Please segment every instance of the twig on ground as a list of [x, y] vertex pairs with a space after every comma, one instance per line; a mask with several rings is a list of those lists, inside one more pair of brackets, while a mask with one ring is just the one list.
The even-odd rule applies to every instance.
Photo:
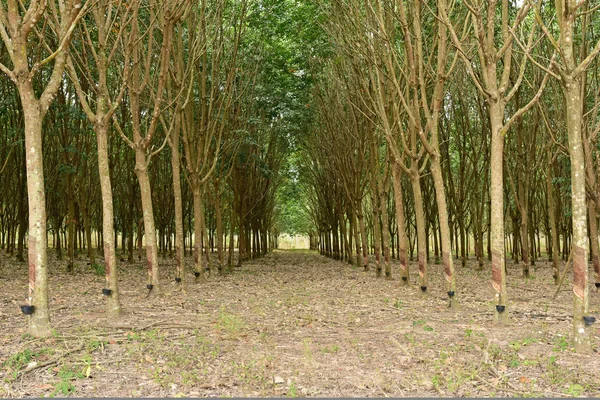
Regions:
[[412, 356], [408, 350], [397, 341], [394, 337], [390, 337], [389, 340], [397, 347], [407, 356], [410, 358], [412, 358]]
[[374, 385], [383, 393], [383, 395], [387, 398], [389, 397], [385, 391], [384, 392], [382, 388], [381, 390], [381, 387], [377, 384]]
[[337, 379], [337, 383], [338, 389], [340, 392], [342, 396], [342, 397], [346, 397], [346, 396], [342, 390], [341, 388], [340, 381], [341, 380]]

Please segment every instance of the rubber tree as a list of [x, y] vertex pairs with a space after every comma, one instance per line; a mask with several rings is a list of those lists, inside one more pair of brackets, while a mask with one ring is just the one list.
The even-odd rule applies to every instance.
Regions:
[[[68, 61], [68, 70], [82, 108], [91, 124], [96, 135], [98, 156], [98, 166], [102, 203], [102, 242], [107, 293], [107, 312], [110, 317], [119, 317], [121, 310], [119, 296], [115, 241], [113, 190], [111, 180], [111, 171], [109, 167], [109, 151], [108, 140], [111, 122], [124, 98], [126, 86], [126, 77], [130, 71], [129, 53], [121, 45], [132, 17], [132, 9], [138, 4], [134, 2], [126, 6], [122, 3], [115, 3], [105, 0], [99, 0], [90, 7], [89, 15], [82, 20], [76, 36], [77, 44]], [[114, 79], [110, 79], [113, 72], [121, 75]], [[82, 82], [88, 83], [83, 87]]]
[[198, 279], [204, 279], [204, 269], [202, 265], [202, 242], [205, 235], [203, 221], [204, 215], [203, 192], [205, 183], [209, 180], [215, 170], [222, 147], [222, 138], [226, 128], [225, 123], [228, 117], [233, 99], [239, 46], [243, 31], [243, 23], [247, 10], [247, 5], [245, 0], [231, 4], [227, 2], [220, 2], [213, 6], [205, 0], [200, 0], [188, 18], [187, 24], [190, 29], [190, 40], [189, 55], [192, 81], [190, 85], [189, 98], [183, 107], [182, 138], [184, 145], [185, 167], [193, 195], [195, 247], [195, 274]]
[[318, 107], [318, 119], [323, 122], [320, 136], [325, 138], [320, 144], [331, 144], [328, 148], [328, 156], [332, 163], [333, 170], [337, 172], [344, 190], [349, 210], [350, 225], [354, 239], [356, 257], [355, 262], [358, 267], [363, 266], [364, 270], [368, 270], [367, 242], [362, 203], [367, 191], [369, 180], [367, 157], [369, 153], [368, 140], [363, 110], [346, 106], [357, 94], [356, 78], [346, 69], [347, 65], [330, 63], [326, 71], [329, 78], [315, 89], [315, 96]]
[[131, 139], [117, 122], [113, 124], [125, 142], [135, 152], [135, 172], [139, 182], [145, 236], [147, 269], [148, 273], [147, 286], [150, 292], [160, 296], [162, 292], [159, 277], [158, 253], [154, 211], [152, 201], [152, 189], [148, 171], [152, 158], [159, 154], [167, 143], [168, 133], [158, 148], [154, 147], [154, 139], [157, 133], [162, 110], [171, 99], [166, 99], [166, 85], [168, 80], [174, 28], [186, 10], [186, 0], [166, 0], [146, 5], [139, 0], [132, 7], [132, 20], [129, 24], [127, 48], [131, 62], [131, 72], [124, 76], [127, 88], [127, 94], [131, 115]]
[[[600, 52], [600, 40], [589, 52], [581, 50], [586, 47], [578, 41], [579, 36], [585, 37], [587, 15], [590, 12], [582, 12], [582, 7], [587, 5], [588, 1], [564, 0], [556, 0], [554, 4], [559, 34], [558, 38], [554, 37], [546, 25], [541, 22], [544, 33], [558, 55], [556, 61], [547, 72], [557, 79], [561, 87], [565, 103], [565, 113], [568, 137], [568, 146], [571, 165], [571, 204], [573, 235], [571, 249], [574, 273], [573, 290], [574, 294], [573, 331], [575, 350], [583, 353], [592, 352], [591, 341], [592, 330], [584, 319], [588, 311], [588, 250], [586, 176], [584, 145], [582, 136], [583, 116], [583, 103], [582, 86], [584, 81], [583, 76], [588, 68]], [[583, 23], [576, 20], [584, 16]], [[594, 7], [589, 11], [594, 12], [599, 7]], [[536, 16], [541, 21], [541, 11]]]
[[[423, 296], [427, 294], [429, 276], [426, 246], [426, 224], [421, 183], [422, 173], [427, 166], [426, 149], [420, 143], [420, 132], [423, 128], [421, 119], [410, 115], [405, 110], [420, 109], [419, 86], [419, 79], [415, 68], [409, 68], [409, 58], [401, 56], [402, 50], [396, 51], [397, 31], [393, 15], [405, 12], [404, 7], [400, 5], [397, 12], [390, 9], [391, 3], [381, 2], [365, 6], [364, 15], [360, 3], [355, 0], [350, 8], [338, 3], [338, 10], [345, 18], [339, 26], [349, 26], [350, 21], [357, 21], [358, 26], [342, 29], [338, 33], [339, 41], [343, 43], [344, 55], [355, 62], [354, 71], [362, 75], [361, 83], [360, 98], [376, 122], [373, 127], [380, 130], [387, 143], [390, 161], [396, 169], [401, 169], [409, 178], [412, 188], [416, 223], [419, 273], [418, 282], [419, 289]], [[397, 199], [402, 186], [396, 183], [394, 187]], [[413, 51], [413, 46], [409, 45], [408, 50]], [[399, 177], [396, 171], [396, 182]]]
[[[373, 37], [379, 42], [373, 46], [374, 51], [373, 58], [377, 59], [379, 68], [373, 75], [378, 94], [376, 98], [387, 139], [390, 145], [392, 158], [402, 167], [402, 158], [397, 149], [399, 144], [394, 134], [392, 125], [394, 120], [389, 117], [391, 107], [386, 105], [386, 97], [397, 100], [398, 106], [402, 107], [409, 121], [409, 126], [417, 132], [420, 141], [429, 156], [431, 173], [434, 181], [442, 244], [442, 254], [447, 290], [451, 306], [457, 306], [456, 286], [448, 220], [448, 210], [441, 163], [441, 157], [438, 133], [440, 116], [443, 104], [445, 82], [455, 64], [448, 61], [447, 30], [445, 23], [434, 13], [435, 29], [428, 26], [423, 27], [421, 23], [431, 17], [426, 12], [423, 16], [420, 2], [416, 1], [399, 2], [394, 9], [386, 0], [379, 0], [371, 9], [369, 21], [372, 29], [379, 33]], [[436, 49], [436, 57], [431, 59], [426, 56], [428, 45]], [[439, 0], [436, 4], [438, 9], [448, 9], [445, 0]], [[398, 41], [397, 29], [403, 33], [402, 39]], [[403, 77], [403, 71], [408, 71]]]
[[[29, 217], [28, 238], [29, 286], [28, 304], [34, 307], [34, 311], [29, 318], [29, 332], [32, 336], [39, 337], [47, 336], [50, 332], [50, 318], [48, 304], [46, 210], [43, 163], [42, 134], [44, 118], [61, 84], [73, 31], [85, 8], [81, 0], [50, 1], [36, 0], [26, 2], [8, 1], [0, 3], [0, 34], [12, 65], [0, 64], [0, 70], [10, 78], [18, 89], [24, 116]], [[57, 37], [47, 42], [43, 32], [43, 24], [49, 24]], [[34, 88], [34, 84], [42, 74], [49, 77], [43, 84], [43, 88]]]
[[171, 152], [171, 163], [174, 207], [176, 280], [181, 290], [185, 292], [186, 288], [185, 260], [184, 255], [184, 219], [181, 177], [181, 155], [180, 151], [183, 115], [183, 109], [191, 80], [189, 75], [190, 67], [186, 68], [186, 58], [184, 37], [187, 31], [187, 26], [183, 23], [174, 30], [173, 58], [167, 84], [167, 91], [169, 99], [176, 99], [171, 106], [165, 110], [161, 116], [161, 124], [168, 137], [168, 142]]
[[[545, 75], [541, 85], [531, 100], [507, 117], [507, 105], [517, 92], [523, 82], [529, 58], [535, 43], [537, 29], [535, 23], [527, 27], [529, 31], [525, 37], [518, 38], [517, 32], [522, 32], [523, 22], [533, 8], [532, 2], [524, 1], [516, 10], [512, 9], [509, 0], [477, 0], [465, 4], [468, 10], [467, 20], [462, 22], [469, 28], [462, 31], [457, 30], [459, 16], [455, 12], [452, 20], [444, 7], [440, 8], [440, 17], [448, 28], [448, 32], [468, 74], [487, 104], [491, 132], [490, 163], [491, 232], [490, 236], [492, 259], [492, 285], [495, 297], [494, 320], [501, 325], [509, 322], [508, 301], [506, 286], [506, 266], [504, 244], [505, 235], [504, 222], [504, 139], [510, 127], [526, 112], [536, 104], [546, 85], [549, 75]], [[512, 54], [517, 42], [523, 54], [518, 65], [516, 78], [511, 79], [511, 71], [516, 57]], [[468, 43], [469, 48], [476, 50], [474, 55], [465, 50], [469, 36], [475, 38]], [[471, 57], [476, 57], [478, 62], [472, 62]]]

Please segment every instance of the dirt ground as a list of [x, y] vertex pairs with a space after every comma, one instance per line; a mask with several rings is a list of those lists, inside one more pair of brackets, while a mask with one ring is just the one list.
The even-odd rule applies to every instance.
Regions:
[[[161, 260], [165, 297], [148, 297], [142, 263], [120, 262], [120, 287], [124, 316], [115, 322], [105, 318], [105, 300], [101, 293], [105, 279], [80, 259], [75, 274], [67, 274], [64, 262], [51, 261], [50, 288], [53, 336], [42, 340], [26, 336], [26, 321], [19, 309], [26, 295], [27, 266], [0, 256], [0, 397], [84, 396], [89, 397], [181, 397], [214, 396], [339, 397], [550, 396], [555, 397], [600, 396], [600, 354], [580, 355], [573, 352], [570, 340], [572, 299], [569, 278], [555, 302], [550, 301], [555, 289], [549, 263], [538, 263], [530, 279], [522, 279], [520, 266], [509, 265], [510, 327], [496, 327], [492, 322], [490, 271], [475, 272], [473, 266], [458, 268], [460, 310], [448, 310], [441, 265], [431, 265], [430, 296], [422, 299], [416, 285], [415, 264], [410, 288], [399, 287], [399, 280], [376, 279], [374, 270], [369, 272], [305, 251], [277, 251], [264, 258], [249, 262], [229, 275], [211, 277], [208, 283], [190, 284], [185, 294], [178, 290], [174, 278], [174, 262]], [[600, 294], [590, 289], [590, 313], [599, 317]], [[600, 322], [594, 326], [593, 347], [600, 345]]]

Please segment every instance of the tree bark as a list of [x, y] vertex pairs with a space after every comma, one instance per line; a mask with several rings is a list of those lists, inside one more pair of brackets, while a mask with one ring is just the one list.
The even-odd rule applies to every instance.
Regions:
[[[458, 306], [458, 301], [456, 293], [456, 279], [450, 242], [451, 235], [448, 222], [448, 214], [445, 190], [443, 180], [440, 157], [435, 154], [431, 159], [431, 171], [435, 187], [436, 200], [438, 208], [439, 225], [440, 229], [441, 237], [442, 256], [444, 268], [444, 274], [447, 285], [447, 293], [449, 297], [450, 307], [454, 308]], [[436, 140], [433, 145], [437, 148], [437, 154], [439, 154], [439, 147]]]
[[368, 271], [369, 269], [368, 248], [366, 228], [364, 218], [362, 211], [362, 206], [360, 202], [357, 202], [357, 209], [358, 207], [357, 216], [360, 230], [361, 238], [362, 255], [363, 263], [363, 267], [364, 271]]
[[186, 283], [185, 276], [184, 240], [183, 223], [183, 208], [181, 182], [181, 169], [179, 148], [180, 138], [180, 123], [181, 119], [179, 115], [176, 117], [175, 126], [172, 134], [171, 149], [171, 160], [174, 198], [175, 218], [175, 250], [176, 272], [176, 277], [180, 279], [178, 283], [183, 291]]
[[75, 213], [75, 205], [73, 183], [73, 176], [69, 171], [67, 178], [67, 199], [68, 217], [67, 215], [68, 237], [67, 249], [68, 257], [67, 268], [68, 272], [72, 273], [74, 269], [75, 243], [76, 234], [75, 230], [76, 226]]
[[[587, 240], [587, 215], [585, 181], [585, 168], [582, 138], [581, 134], [582, 112], [582, 101], [580, 91], [580, 77], [568, 78], [563, 77], [565, 94], [567, 118], [567, 126], [571, 164], [572, 215], [573, 233], [572, 244], [574, 276], [574, 302], [573, 333], [576, 352], [591, 352], [591, 329], [584, 322], [583, 317], [588, 313], [588, 263]], [[568, 47], [562, 51], [572, 51], [572, 47]], [[562, 39], [568, 42], [573, 37]]]
[[390, 254], [390, 242], [389, 223], [387, 207], [387, 200], [388, 194], [387, 189], [381, 192], [380, 196], [380, 204], [382, 224], [381, 225], [383, 254], [384, 260], [384, 271], [386, 279], [390, 280], [393, 278], [392, 274]]
[[152, 200], [152, 193], [149, 176], [147, 168], [148, 168], [145, 149], [137, 147], [135, 151], [136, 164], [135, 169], [136, 174], [139, 183], [145, 234], [146, 254], [148, 277], [149, 290], [156, 295], [161, 296], [162, 294], [159, 277], [159, 271], [158, 256], [156, 232]]
[[29, 274], [29, 292], [28, 303], [35, 307], [34, 313], [29, 317], [29, 333], [35, 337], [45, 337], [51, 333], [48, 299], [47, 260], [46, 217], [46, 208], [42, 145], [42, 127], [43, 113], [38, 102], [35, 98], [32, 86], [30, 82], [19, 89], [24, 113], [27, 180], [29, 220], [28, 252]]
[[407, 256], [407, 243], [408, 241], [406, 233], [404, 214], [404, 208], [402, 195], [401, 174], [401, 167], [395, 164], [392, 168], [393, 178], [394, 196], [396, 207], [396, 220], [398, 228], [398, 255], [400, 266], [400, 270], [401, 284], [406, 286], [410, 284], [409, 279], [409, 268]]
[[494, 320], [500, 324], [505, 324], [509, 322], [509, 315], [507, 307], [508, 298], [506, 288], [506, 277], [504, 243], [504, 204], [503, 159], [504, 137], [501, 131], [503, 124], [504, 107], [497, 102], [489, 104], [489, 109], [491, 132], [491, 155], [490, 159], [491, 175], [490, 187], [491, 209], [490, 215], [491, 227], [490, 242], [491, 240], [492, 266], [492, 284], [495, 291], [495, 295], [496, 307], [494, 311]]
[[411, 168], [411, 174], [410, 178], [413, 190], [415, 214], [417, 230], [417, 243], [419, 274], [419, 286], [422, 295], [427, 295], [428, 283], [428, 270], [425, 245], [426, 246], [425, 218], [424, 213], [423, 202], [420, 179], [416, 161]]
[[205, 281], [203, 258], [203, 226], [202, 222], [203, 206], [200, 185], [196, 185], [192, 188], [193, 194], [194, 224], [194, 233], [195, 241], [194, 252], [195, 266], [194, 270], [197, 283]]
[[96, 130], [98, 153], [98, 168], [100, 180], [102, 203], [102, 244], [104, 255], [105, 276], [107, 287], [111, 290], [111, 294], [107, 298], [107, 315], [112, 318], [120, 317], [121, 311], [118, 286], [116, 255], [114, 244], [114, 208], [111, 179], [110, 174], [108, 148], [108, 126], [104, 123], [100, 123], [96, 126]]

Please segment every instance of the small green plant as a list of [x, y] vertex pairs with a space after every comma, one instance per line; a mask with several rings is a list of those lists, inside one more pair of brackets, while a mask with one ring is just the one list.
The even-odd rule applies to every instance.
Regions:
[[460, 387], [464, 387], [465, 382], [472, 381], [479, 372], [475, 369], [472, 370], [468, 369], [466, 370], [459, 370], [452, 373], [453, 377], [446, 380], [446, 388], [449, 393], [456, 393]]
[[569, 344], [564, 336], [559, 336], [555, 341], [555, 345], [553, 348], [554, 351], [558, 351], [562, 352], [568, 350], [570, 346], [570, 344]]
[[325, 353], [337, 353], [339, 350], [340, 349], [338, 345], [332, 345], [334, 346], [328, 347], [326, 346], [321, 349], [322, 352]]
[[21, 352], [15, 354], [9, 357], [3, 364], [3, 366], [10, 367], [19, 367], [28, 364], [31, 360], [35, 353], [28, 349], [26, 349]]
[[471, 329], [466, 329], [465, 332], [465, 338], [470, 338], [473, 332], [473, 330]]
[[497, 359], [502, 354], [502, 350], [498, 345], [494, 344], [490, 344], [488, 348], [488, 354], [489, 354], [491, 359]]
[[304, 354], [306, 358], [309, 362], [312, 362], [313, 358], [311, 347], [310, 348], [311, 343], [310, 339], [306, 338], [303, 342], [304, 350]]
[[294, 398], [298, 397], [297, 396], [297, 388], [294, 382], [291, 382], [289, 386], [289, 391], [288, 393], [289, 397]]
[[397, 299], [394, 304], [394, 307], [399, 309], [404, 307], [403, 301], [399, 299]]
[[28, 349], [22, 351], [14, 354], [4, 361], [0, 366], [7, 371], [7, 381], [12, 381], [16, 380], [20, 371], [27, 366], [30, 362], [35, 361], [35, 358], [42, 355], [50, 355], [54, 354], [54, 349], [48, 348], [42, 348], [42, 349], [35, 351]]
[[105, 341], [101, 341], [93, 340], [86, 344], [86, 350], [91, 353], [92, 352], [100, 348], [102, 348], [103, 349], [105, 344], [109, 343]]
[[439, 357], [443, 364], [446, 360], [447, 360], [449, 356], [447, 352], [443, 351], [441, 353], [440, 351], [440, 355]]
[[225, 307], [221, 307], [219, 312], [218, 321], [217, 326], [218, 324], [219, 329], [224, 330], [230, 333], [236, 333], [240, 331], [244, 325], [243, 321], [237, 316], [226, 311]]
[[160, 334], [158, 330], [159, 329], [154, 329], [147, 331], [145, 335], [146, 338], [152, 340], [158, 339], [160, 338]]
[[17, 378], [20, 370], [29, 363], [34, 355], [35, 354], [28, 349], [26, 349], [22, 352], [16, 353], [7, 359], [2, 365], [10, 371], [10, 377], [5, 380], [9, 381], [15, 381]]
[[128, 332], [127, 335], [127, 340], [132, 341], [137, 341], [141, 340], [141, 336], [139, 333], [135, 332]]
[[571, 384], [567, 390], [567, 394], [572, 396], [577, 397], [581, 396], [583, 394], [584, 390], [583, 386], [582, 386], [578, 384]]
[[426, 325], [424, 325], [423, 328], [424, 331], [426, 331], [430, 332], [434, 330], [434, 328], [430, 326]]
[[539, 339], [535, 338], [524, 338], [523, 341], [523, 345], [529, 345], [534, 343], [538, 343], [539, 341]]
[[105, 276], [105, 269], [104, 265], [96, 263], [94, 263], [93, 265], [92, 263], [92, 268], [95, 274], [99, 276]]
[[516, 351], [519, 351], [521, 347], [521, 343], [517, 341], [511, 341], [509, 344], [510, 347]]
[[518, 358], [517, 357], [513, 357], [509, 362], [510, 367], [513, 368], [518, 368], [520, 366], [520, 362]]
[[74, 393], [76, 389], [74, 385], [71, 382], [67, 381], [61, 381], [54, 385], [54, 389], [53, 392], [48, 396], [52, 398], [57, 396], [57, 394], [61, 394], [65, 396], [69, 395], [70, 393]]
[[54, 389], [50, 396], [50, 397], [54, 397], [58, 394], [65, 396], [74, 393], [76, 389], [72, 382], [77, 379], [85, 378], [85, 374], [80, 372], [76, 372], [66, 368], [61, 368], [58, 372], [58, 376], [60, 379], [60, 381], [54, 385]]

